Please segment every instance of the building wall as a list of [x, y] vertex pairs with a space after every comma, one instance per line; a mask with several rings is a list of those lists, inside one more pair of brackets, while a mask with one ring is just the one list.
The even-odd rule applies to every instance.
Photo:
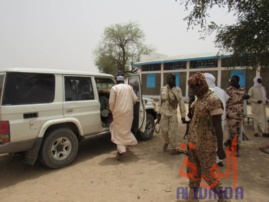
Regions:
[[232, 75], [238, 73], [238, 72], [243, 74], [241, 80], [243, 82], [242, 86], [245, 86], [247, 91], [253, 84], [253, 78], [257, 75], [261, 75], [263, 79], [263, 84], [266, 88], [269, 94], [269, 79], [264, 79], [269, 77], [269, 73], [268, 69], [259, 72], [246, 66], [246, 64], [242, 64], [242, 66], [238, 66], [228, 67], [226, 58], [220, 58], [212, 56], [208, 58], [190, 58], [186, 59], [182, 58], [178, 61], [174, 59], [173, 61], [166, 60], [162, 62], [154, 61], [148, 62], [141, 65], [136, 64], [135, 66], [140, 69], [139, 73], [140, 72], [142, 80], [142, 89], [143, 95], [155, 99], [159, 99], [160, 88], [166, 84], [166, 77], [168, 73], [172, 73], [176, 74], [177, 78], [177, 84], [182, 90], [183, 95], [186, 100], [189, 91], [187, 83], [189, 77], [193, 74], [197, 72], [205, 72], [212, 73], [216, 78], [216, 85], [224, 89], [226, 89], [229, 85], [229, 80]]

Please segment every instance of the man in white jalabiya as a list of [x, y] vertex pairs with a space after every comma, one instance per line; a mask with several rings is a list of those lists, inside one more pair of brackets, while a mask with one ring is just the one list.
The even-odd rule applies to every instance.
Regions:
[[268, 126], [266, 112], [266, 105], [268, 101], [265, 88], [262, 84], [262, 77], [258, 76], [254, 78], [254, 84], [249, 90], [248, 94], [250, 97], [249, 101], [251, 102], [251, 113], [253, 114], [254, 128], [255, 134], [253, 136], [258, 137], [260, 133], [262, 133], [264, 137], [269, 137], [268, 130]]
[[[222, 123], [221, 121], [222, 127], [223, 132], [224, 130], [224, 122], [226, 115], [225, 113], [226, 109], [226, 101], [227, 101], [229, 97], [225, 91], [225, 90], [222, 89], [215, 85], [215, 82], [216, 80], [213, 74], [209, 73], [204, 73], [205, 78], [210, 90], [214, 92], [216, 96], [220, 99], [223, 105], [224, 114], [223, 112], [222, 117]], [[222, 167], [223, 165], [222, 160], [219, 159], [217, 155], [217, 160], [216, 160], [218, 165]]]
[[134, 92], [132, 86], [128, 85], [129, 84], [124, 84], [124, 78], [123, 74], [118, 74], [116, 77], [117, 84], [111, 88], [109, 100], [109, 108], [111, 111], [113, 116], [113, 120], [110, 126], [111, 141], [117, 145], [117, 149], [118, 151], [117, 155], [117, 159], [119, 159], [126, 154], [127, 146], [132, 145], [136, 145], [137, 141], [131, 130], [133, 118], [133, 109], [134, 105], [137, 101], [137, 97]]

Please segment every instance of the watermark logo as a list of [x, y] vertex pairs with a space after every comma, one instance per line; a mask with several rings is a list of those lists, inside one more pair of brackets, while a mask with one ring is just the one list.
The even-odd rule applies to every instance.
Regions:
[[[237, 186], [238, 175], [237, 162], [237, 158], [235, 154], [236, 153], [236, 149], [235, 145], [237, 144], [237, 138], [233, 138], [231, 150], [227, 147], [226, 148], [225, 171], [226, 172], [221, 172], [218, 165], [214, 164], [210, 169], [210, 175], [215, 177], [216, 181], [210, 184], [202, 183], [201, 181], [202, 177], [204, 179], [207, 177], [202, 175], [201, 179], [197, 179], [198, 172], [195, 164], [189, 161], [188, 162], [188, 157], [185, 157], [181, 166], [179, 170], [179, 174], [182, 178], [183, 177], [201, 182], [199, 187], [210, 189], [214, 188], [218, 183], [220, 178], [231, 178], [233, 179], [232, 186], [235, 190]], [[191, 143], [188, 143], [188, 148], [190, 149], [194, 149], [195, 145]], [[180, 144], [180, 148], [185, 150], [187, 146], [184, 144]], [[186, 168], [188, 168], [188, 172], [186, 172]], [[231, 166], [232, 168], [232, 173], [231, 170]]]
[[[224, 199], [243, 199], [244, 197], [244, 191], [242, 187], [236, 187], [235, 189], [231, 187], [225, 187], [220, 191], [224, 191]], [[219, 200], [218, 193], [214, 192], [210, 189], [200, 187], [199, 190], [194, 190], [197, 191], [197, 198], [194, 199], [204, 200], [202, 199], [211, 200]], [[177, 200], [181, 199], [185, 199], [184, 200], [188, 199], [188, 187], [178, 187], [176, 192], [176, 196]]]

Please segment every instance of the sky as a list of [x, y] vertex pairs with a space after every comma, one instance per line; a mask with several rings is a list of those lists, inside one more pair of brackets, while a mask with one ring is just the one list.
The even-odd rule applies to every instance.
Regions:
[[[139, 24], [141, 29], [145, 35], [145, 44], [154, 47], [156, 52], [170, 56], [195, 54], [200, 53], [217, 52], [218, 50], [214, 44], [214, 35], [206, 38], [206, 40], [199, 40], [200, 36], [198, 29], [191, 30], [187, 30], [187, 22], [182, 19], [188, 14], [184, 7], [174, 0], [0, 0], [0, 67], [20, 67], [43, 68], [66, 69], [82, 70], [98, 72], [98, 68], [95, 65], [95, 57], [93, 53], [101, 39], [105, 28], [115, 24], [125, 24], [129, 22], [134, 22]], [[214, 20], [219, 23], [226, 24], [234, 23], [234, 18], [230, 15], [219, 9], [213, 9], [211, 15]]]

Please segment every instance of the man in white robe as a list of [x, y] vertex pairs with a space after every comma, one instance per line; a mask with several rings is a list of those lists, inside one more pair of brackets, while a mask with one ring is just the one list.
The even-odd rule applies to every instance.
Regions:
[[268, 127], [266, 111], [266, 105], [268, 101], [265, 88], [262, 85], [262, 77], [258, 76], [254, 78], [254, 84], [249, 90], [248, 94], [250, 97], [249, 101], [251, 102], [251, 113], [253, 114], [254, 128], [255, 133], [254, 136], [257, 137], [262, 133], [264, 137], [269, 137], [268, 131]]
[[117, 84], [111, 88], [109, 100], [109, 108], [111, 111], [113, 116], [113, 120], [110, 126], [111, 141], [117, 145], [118, 152], [117, 157], [118, 159], [126, 154], [126, 149], [128, 145], [136, 145], [137, 141], [131, 130], [133, 119], [133, 109], [134, 105], [137, 101], [137, 97], [134, 92], [132, 87], [130, 85], [124, 84], [124, 77], [121, 75], [116, 76]]
[[[221, 122], [223, 132], [224, 130], [224, 122], [226, 115], [226, 103], [229, 97], [225, 91], [225, 90], [222, 89], [216, 86], [215, 83], [216, 79], [213, 74], [209, 73], [204, 73], [205, 78], [210, 90], [214, 92], [216, 96], [220, 99], [223, 105], [223, 111], [224, 111], [222, 115], [222, 120]], [[221, 161], [218, 157], [218, 155], [216, 161], [218, 165], [222, 167], [223, 166], [222, 159]]]

